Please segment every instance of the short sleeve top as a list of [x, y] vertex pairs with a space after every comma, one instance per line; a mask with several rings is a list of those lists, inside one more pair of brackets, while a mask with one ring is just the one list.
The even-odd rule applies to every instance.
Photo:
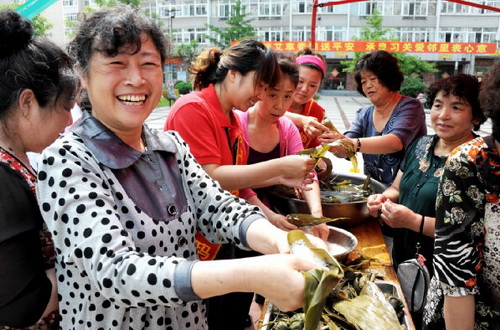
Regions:
[[377, 131], [374, 126], [373, 121], [373, 113], [376, 108], [372, 105], [358, 110], [355, 119], [352, 123], [348, 131], [344, 133], [347, 137], [356, 138], [380, 136], [389, 134], [393, 134], [400, 138], [403, 145], [403, 149], [397, 152], [389, 154], [363, 154], [364, 164], [364, 171], [366, 175], [370, 174], [372, 178], [389, 185], [393, 182], [399, 169], [400, 163], [404, 156], [408, 147], [419, 137], [426, 135], [427, 131], [425, 121], [425, 114], [421, 102], [413, 98], [403, 96], [394, 109], [390, 117], [382, 131]]

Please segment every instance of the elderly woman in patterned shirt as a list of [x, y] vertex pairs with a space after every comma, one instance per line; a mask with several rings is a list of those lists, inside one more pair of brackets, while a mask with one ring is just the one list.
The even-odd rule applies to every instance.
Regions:
[[479, 98], [483, 109], [492, 122], [492, 136], [478, 137], [456, 148], [450, 155], [444, 170], [438, 192], [436, 207], [434, 262], [435, 275], [431, 281], [428, 299], [424, 316], [424, 328], [429, 329], [500, 329], [500, 197], [500, 104], [497, 99], [500, 92], [500, 63], [483, 79]]
[[[476, 78], [470, 75], [459, 74], [436, 82], [429, 87], [427, 93], [431, 108], [430, 113], [432, 126], [437, 134], [421, 137], [409, 148], [394, 182], [384, 193], [369, 196], [367, 204], [369, 210], [374, 217], [379, 213], [382, 220], [394, 229], [394, 242], [392, 252], [393, 262], [396, 268], [403, 262], [408, 259], [414, 258], [418, 251], [425, 259], [425, 263], [431, 274], [434, 242], [435, 209], [437, 190], [439, 182], [447, 156], [457, 146], [474, 138], [473, 128], [477, 130], [485, 118], [480, 106], [478, 97], [480, 84]], [[411, 314], [418, 329], [422, 318], [421, 311]], [[419, 251], [416, 247], [417, 241], [420, 245]]]

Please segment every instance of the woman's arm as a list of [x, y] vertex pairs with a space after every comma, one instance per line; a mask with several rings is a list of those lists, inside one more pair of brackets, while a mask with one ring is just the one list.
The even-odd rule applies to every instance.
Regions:
[[322, 125], [315, 117], [311, 116], [306, 116], [288, 111], [284, 113], [286, 117], [292, 120], [296, 127], [303, 130], [309, 138], [314, 138], [318, 136], [324, 132], [328, 132], [330, 130], [326, 126]]
[[[351, 138], [347, 138], [350, 143], [357, 148], [359, 144], [359, 152], [366, 154], [388, 154], [392, 153], [397, 152], [403, 149], [404, 145], [399, 137], [393, 134], [386, 134], [386, 135], [370, 137]], [[330, 150], [334, 155], [340, 158], [344, 158], [347, 156], [347, 152], [345, 150], [342, 146], [337, 145], [337, 143], [333, 142], [333, 147], [331, 142], [329, 145], [331, 145]]]
[[4, 163], [0, 163], [0, 181], [2, 185], [0, 192], [0, 276], [0, 324], [16, 328], [22, 328], [34, 325], [41, 317], [57, 309], [57, 305], [49, 305], [55, 289], [45, 270], [47, 265], [43, 265], [38, 222], [43, 220], [39, 219], [38, 205], [28, 185], [20, 175]]
[[[302, 194], [308, 205], [311, 215], [315, 217], [321, 217], [323, 216], [321, 200], [320, 192], [320, 188], [318, 182], [314, 181], [310, 186], [312, 190], [306, 191], [302, 190]], [[312, 226], [309, 233], [320, 238], [325, 241], [327, 240], [329, 234], [329, 230], [326, 224], [320, 224], [322, 225]]]
[[[275, 227], [263, 218], [255, 221], [249, 226], [246, 237], [250, 247], [254, 250], [266, 254], [275, 254], [273, 255], [233, 260], [209, 261], [195, 263], [192, 269], [191, 280], [194, 292], [201, 298], [205, 298], [232, 292], [256, 292], [266, 297], [281, 310], [293, 310], [303, 305], [304, 283], [304, 276], [299, 272], [317, 268], [313, 261], [292, 255], [276, 255], [276, 253], [289, 253], [289, 246], [287, 240], [287, 233]], [[326, 248], [325, 244], [319, 239], [308, 235], [311, 242], [321, 248]]]
[[225, 190], [232, 190], [246, 188], [256, 188], [270, 185], [271, 180], [279, 180], [280, 175], [281, 176], [299, 179], [299, 183], [303, 179], [307, 177], [309, 173], [313, 171], [316, 160], [296, 155], [291, 155], [286, 157], [278, 158], [250, 165], [230, 165], [208, 164], [202, 165], [203, 169], [214, 179], [218, 181]]
[[315, 217], [322, 217], [323, 215], [321, 202], [320, 189], [319, 185], [317, 181], [314, 181], [313, 183], [308, 186], [312, 189], [308, 191], [301, 191], [302, 194], [308, 205], [311, 215]]
[[58, 301], [57, 282], [55, 270], [55, 268], [51, 268], [45, 271], [47, 277], [50, 281], [52, 286], [51, 292], [50, 299], [43, 313], [42, 318], [46, 317], [51, 313], [58, 310]]
[[197, 262], [193, 265], [191, 273], [191, 281], [194, 293], [202, 299], [233, 292], [255, 292], [267, 298], [282, 311], [289, 311], [297, 309], [303, 305], [304, 289], [305, 280], [301, 272], [316, 268], [312, 261], [292, 255], [275, 255], [245, 258], [236, 260], [224, 260]]

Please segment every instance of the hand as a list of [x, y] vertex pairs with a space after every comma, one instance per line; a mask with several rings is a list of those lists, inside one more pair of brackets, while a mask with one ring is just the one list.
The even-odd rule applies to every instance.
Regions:
[[289, 222], [286, 218], [286, 216], [273, 212], [272, 213], [269, 217], [268, 215], [268, 220], [275, 226], [280, 229], [287, 231], [298, 229], [298, 227]]
[[391, 227], [394, 228], [404, 228], [413, 229], [415, 226], [415, 221], [422, 218], [416, 214], [408, 208], [400, 204], [395, 203], [388, 199], [382, 204], [381, 208], [382, 212], [380, 218]]
[[328, 131], [323, 133], [318, 136], [318, 140], [320, 141], [322, 145], [326, 145], [334, 142], [340, 139], [345, 138], [345, 136], [337, 132], [332, 131]]
[[378, 217], [379, 213], [379, 209], [380, 211], [382, 207], [382, 205], [387, 199], [386, 195], [380, 194], [374, 194], [367, 197], [367, 207], [369, 212], [371, 216], [376, 217]]
[[316, 167], [317, 176], [320, 181], [324, 178], [330, 179], [329, 178], [333, 169], [333, 167], [331, 159], [325, 157], [321, 159], [321, 160]]
[[315, 159], [298, 155], [289, 155], [284, 157], [280, 158], [280, 163], [281, 175], [288, 177], [297, 178], [302, 178], [306, 177], [309, 173], [313, 171], [316, 161]]
[[312, 173], [308, 174], [305, 178], [295, 178], [283, 176], [278, 177], [279, 181], [278, 184], [286, 185], [286, 186], [297, 189], [300, 189], [304, 191], [308, 191], [312, 189], [313, 188], [309, 185], [313, 182], [314, 177], [314, 173], [310, 172]]
[[315, 117], [311, 116], [303, 116], [302, 121], [302, 126], [303, 130], [308, 137], [310, 138], [314, 138], [318, 136], [324, 132], [328, 132], [329, 130], [326, 126], [322, 125]]
[[252, 276], [252, 281], [254, 281], [255, 288], [254, 292], [263, 295], [281, 311], [292, 311], [303, 306], [304, 300], [304, 294], [305, 280], [301, 272], [317, 268], [316, 264], [311, 260], [301, 257], [293, 255], [267, 255], [255, 258], [260, 260], [256, 264], [258, 272], [258, 276]]
[[330, 145], [330, 147], [328, 151], [332, 153], [335, 156], [339, 158], [346, 158], [347, 156], [347, 154], [346, 149], [339, 145]]
[[322, 224], [314, 226], [313, 227], [312, 225], [308, 231], [308, 233], [316, 237], [317, 237], [326, 242], [328, 238], [329, 234], [329, 229], [326, 224]]

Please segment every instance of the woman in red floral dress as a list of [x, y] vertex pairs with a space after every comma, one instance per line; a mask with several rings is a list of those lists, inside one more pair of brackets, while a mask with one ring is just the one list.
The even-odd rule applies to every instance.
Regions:
[[36, 174], [29, 162], [27, 152], [40, 152], [57, 138], [67, 125], [71, 123], [70, 111], [73, 105], [78, 84], [78, 80], [73, 71], [73, 63], [63, 50], [46, 39], [33, 38], [33, 27], [29, 21], [10, 9], [0, 10], [0, 105], [0, 284], [0, 329], [20, 328], [41, 329], [59, 329], [58, 315], [56, 277], [54, 269], [54, 249], [51, 238], [40, 213], [35, 194]]

